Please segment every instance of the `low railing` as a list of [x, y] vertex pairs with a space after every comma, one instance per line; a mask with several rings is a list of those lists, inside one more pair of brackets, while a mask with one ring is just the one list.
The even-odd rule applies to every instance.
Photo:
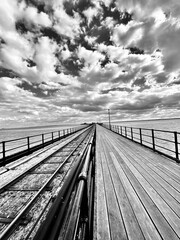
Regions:
[[73, 128], [58, 130], [60, 131], [49, 132], [41, 134], [24, 137], [5, 141], [0, 142], [0, 166], [6, 165], [6, 164], [15, 160], [23, 156], [31, 153], [37, 150], [55, 142], [60, 140], [61, 139], [82, 129], [87, 127], [88, 126], [82, 127], [83, 126], [79, 127]]
[[142, 128], [130, 127], [126, 126], [112, 125], [103, 124], [103, 126], [131, 140], [149, 148], [166, 156], [174, 160], [176, 160], [176, 162], [180, 163], [179, 157], [180, 153], [179, 149], [180, 141], [180, 132], [174, 131], [161, 130]]

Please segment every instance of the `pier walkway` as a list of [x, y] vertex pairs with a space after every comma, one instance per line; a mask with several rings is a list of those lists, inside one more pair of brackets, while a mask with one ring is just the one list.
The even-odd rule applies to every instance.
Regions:
[[149, 239], [170, 239], [168, 240], [180, 239], [180, 165], [150, 150], [122, 137], [121, 136], [106, 129], [101, 126], [97, 125], [96, 154], [96, 178], [94, 222], [94, 240], [107, 240], [130, 239], [134, 240]]

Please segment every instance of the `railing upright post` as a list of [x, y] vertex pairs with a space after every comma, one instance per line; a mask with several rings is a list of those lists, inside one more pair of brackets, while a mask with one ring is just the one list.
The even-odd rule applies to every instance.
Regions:
[[122, 134], [122, 126], [120, 126], [121, 130], [121, 136]]
[[59, 141], [60, 139], [60, 131], [58, 131]]
[[52, 133], [52, 144], [53, 142], [53, 131]]
[[44, 148], [44, 134], [42, 134], [42, 144]]
[[175, 153], [176, 161], [179, 163], [180, 162], [179, 159], [178, 144], [177, 132], [174, 132], [174, 136], [175, 146]]
[[133, 141], [133, 128], [131, 126], [131, 138]]
[[27, 146], [29, 152], [30, 150], [30, 137], [27, 137]]
[[3, 161], [5, 161], [6, 155], [5, 145], [5, 141], [2, 142], [2, 147], [3, 157]]
[[65, 130], [63, 128], [63, 136], [65, 136]]
[[140, 135], [140, 143], [142, 146], [142, 129], [141, 128], [139, 129]]
[[127, 139], [127, 128], [125, 126], [125, 136]]
[[154, 129], [152, 129], [152, 143], [153, 149], [155, 152], [155, 142], [154, 133]]

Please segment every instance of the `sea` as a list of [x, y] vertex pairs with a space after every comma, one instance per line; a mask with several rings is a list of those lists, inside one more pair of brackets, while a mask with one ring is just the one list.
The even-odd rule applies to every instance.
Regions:
[[126, 126], [140, 128], [144, 128], [160, 130], [167, 131], [165, 130], [171, 131], [175, 131], [180, 132], [180, 118], [173, 118], [169, 119], [160, 119], [142, 120], [128, 121], [124, 121], [112, 122], [111, 124], [113, 125]]
[[[139, 128], [142, 128], [142, 136], [143, 144], [147, 146], [152, 148], [153, 145], [152, 140], [152, 131], [150, 130], [154, 129], [154, 131], [156, 150], [157, 150], [166, 154], [173, 157], [177, 158], [177, 153], [176, 155], [177, 149], [175, 143], [175, 133], [173, 132], [177, 132], [177, 140], [179, 152], [178, 156], [180, 159], [180, 118], [173, 118], [169, 119], [157, 119], [145, 120], [131, 121], [127, 121], [111, 122], [112, 125], [114, 125], [130, 127], [134, 128], [133, 131], [134, 139], [138, 142], [142, 141], [140, 139]], [[131, 129], [127, 127], [127, 135], [130, 139], [131, 137]], [[125, 135], [125, 128], [121, 128], [123, 129], [123, 135]]]
[[[45, 133], [58, 131], [64, 129], [66, 129], [79, 126], [80, 125], [71, 124], [73, 125], [68, 124], [70, 125], [49, 126], [42, 126], [23, 128], [12, 128], [0, 129], [0, 142], [19, 138]], [[176, 131], [180, 133], [180, 118], [173, 118], [169, 119], [157, 119], [145, 120], [125, 121], [121, 121], [111, 122], [112, 125], [126, 126], [130, 127], [139, 128], [143, 128], [160, 130], [169, 131]]]
[[[180, 153], [180, 118], [172, 118], [170, 119], [155, 119], [147, 120], [125, 121], [121, 121], [111, 122], [111, 125], [125, 126], [130, 127], [137, 128], [142, 128], [143, 138], [144, 144], [151, 147], [152, 145], [152, 133], [151, 129], [160, 130], [163, 132], [155, 131], [156, 142], [158, 150], [165, 152], [169, 155], [169, 154], [174, 157], [175, 155], [174, 132], [178, 132], [177, 133], [179, 151]], [[61, 125], [57, 126], [42, 126], [23, 128], [18, 128], [0, 129], [0, 159], [2, 155], [2, 141], [7, 141], [20, 138], [24, 138], [28, 136], [39, 135], [43, 133], [50, 133], [46, 136], [51, 138], [50, 132], [55, 132], [58, 134], [59, 130], [71, 128], [81, 126], [79, 125]], [[6, 143], [6, 149], [12, 148], [12, 144], [16, 146], [16, 145], [20, 145], [19, 141], [15, 141]], [[133, 135], [137, 137], [137, 141], [140, 141], [139, 136], [139, 130], [133, 130], [138, 132]], [[128, 128], [127, 133], [130, 139], [131, 135], [130, 128]], [[23, 148], [27, 148], [27, 138], [24, 143], [20, 143], [25, 144]], [[38, 141], [42, 141], [40, 135]], [[166, 151], [166, 148], [171, 149]], [[167, 139], [165, 141], [160, 139]], [[149, 129], [151, 130], [143, 130], [145, 129]], [[31, 141], [34, 141], [32, 137]], [[8, 155], [11, 152], [7, 152]], [[166, 141], [170, 140], [171, 142]], [[30, 144], [33, 145], [33, 142]]]
[[45, 133], [58, 132], [59, 130], [72, 128], [80, 126], [80, 125], [71, 124], [73, 125], [68, 124], [70, 125], [47, 126], [36, 126], [30, 127], [16, 128], [12, 128], [0, 129], [0, 142], [5, 141], [11, 140], [14, 139], [22, 138], [24, 137], [36, 135]]

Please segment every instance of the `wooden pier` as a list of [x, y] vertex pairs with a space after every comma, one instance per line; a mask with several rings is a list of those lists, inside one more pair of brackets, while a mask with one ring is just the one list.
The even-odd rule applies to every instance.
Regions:
[[180, 239], [180, 165], [175, 162], [133, 142], [101, 126], [97, 125], [96, 134], [96, 178], [95, 199], [94, 222], [94, 240], [113, 240], [130, 239], [134, 240], [149, 239], [155, 240], [158, 239], [170, 239], [168, 240]]
[[[40, 135], [36, 148], [42, 147], [41, 151], [26, 151], [31, 148], [33, 136], [25, 138], [25, 144], [28, 138], [28, 148], [23, 153], [30, 154], [21, 158], [15, 159], [22, 156], [22, 152], [17, 152], [13, 155], [8, 155], [9, 149], [4, 150], [0, 171], [0, 222], [1, 226], [0, 239], [5, 240], [10, 239], [30, 239], [39, 240], [54, 239], [72, 240], [76, 239], [84, 240], [180, 240], [180, 154], [180, 132], [165, 131], [174, 138], [159, 137], [152, 129], [148, 130], [153, 135], [147, 135], [147, 129], [137, 129], [137, 131], [125, 127], [125, 131], [118, 126], [108, 125], [112, 129], [96, 124], [84, 128], [68, 130], [58, 134], [50, 134], [50, 138], [45, 145], [44, 134]], [[166, 141], [161, 150], [168, 150], [167, 144], [171, 143], [170, 153], [168, 157], [157, 152], [159, 144], [158, 140]], [[8, 142], [14, 142], [15, 140], [3, 142], [6, 147]], [[32, 218], [25, 218], [31, 213]], [[150, 138], [149, 142], [147, 142], [145, 136]], [[31, 194], [31, 201], [27, 200]], [[16, 147], [20, 150], [21, 145]], [[151, 139], [152, 147], [149, 143]], [[146, 143], [150, 145], [145, 147]]]

